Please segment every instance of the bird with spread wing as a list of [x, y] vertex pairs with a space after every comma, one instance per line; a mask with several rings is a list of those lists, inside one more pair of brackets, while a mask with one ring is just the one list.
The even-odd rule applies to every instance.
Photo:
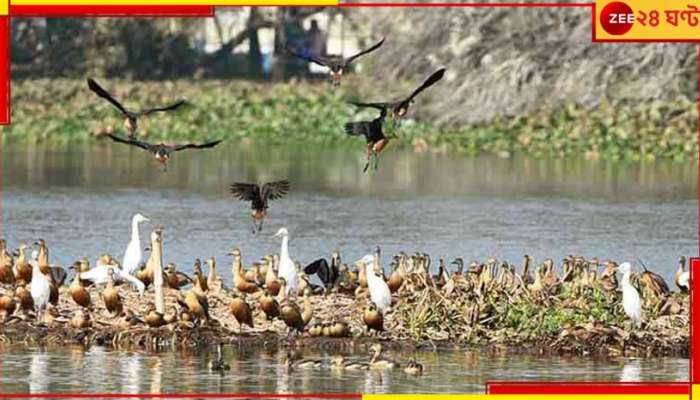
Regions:
[[282, 198], [289, 192], [290, 186], [290, 182], [286, 180], [280, 180], [266, 183], [261, 186], [253, 183], [243, 183], [239, 182], [233, 183], [230, 187], [230, 192], [240, 200], [251, 202], [252, 230], [253, 234], [262, 230], [263, 223], [264, 219], [267, 215], [268, 201]]

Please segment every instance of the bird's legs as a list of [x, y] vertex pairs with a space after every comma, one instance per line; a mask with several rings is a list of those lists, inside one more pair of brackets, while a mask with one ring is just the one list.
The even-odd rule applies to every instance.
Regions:
[[258, 227], [256, 223], [256, 221], [253, 217], [252, 222], [252, 234], [254, 235], [259, 231]]
[[365, 165], [363, 169], [363, 173], [368, 171], [371, 161], [372, 156], [374, 153], [372, 146], [373, 145], [369, 145], [368, 147], [367, 154], [367, 160]]
[[377, 171], [378, 169], [378, 153], [374, 152], [374, 170]]

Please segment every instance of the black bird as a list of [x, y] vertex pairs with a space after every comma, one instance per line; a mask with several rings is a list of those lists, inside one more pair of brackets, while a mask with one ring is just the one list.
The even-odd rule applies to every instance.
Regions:
[[359, 52], [347, 58], [337, 57], [329, 57], [305, 55], [295, 51], [288, 46], [286, 48], [291, 54], [301, 59], [329, 68], [330, 78], [332, 84], [335, 88], [340, 85], [341, 78], [344, 72], [354, 60], [379, 48], [383, 43], [385, 39], [383, 37], [378, 43], [367, 49]]
[[334, 287], [339, 276], [339, 267], [341, 262], [340, 255], [336, 250], [332, 255], [330, 266], [324, 257], [317, 260], [308, 265], [304, 269], [304, 273], [308, 275], [318, 274], [317, 275], [324, 285], [326, 295]]
[[252, 231], [254, 234], [261, 231], [263, 225], [263, 221], [267, 214], [268, 204], [268, 200], [275, 200], [283, 197], [289, 192], [290, 184], [288, 180], [280, 180], [266, 183], [261, 187], [256, 184], [235, 182], [230, 187], [230, 192], [240, 200], [247, 201], [251, 201], [251, 215], [253, 219], [253, 227]]
[[387, 108], [373, 105], [366, 106], [380, 109], [380, 115], [373, 120], [369, 121], [349, 122], [345, 124], [345, 132], [350, 136], [361, 135], [365, 137], [367, 144], [367, 162], [363, 169], [363, 173], [368, 170], [373, 155], [375, 162], [375, 171], [378, 167], [378, 154], [385, 148], [390, 139], [383, 133], [382, 125], [387, 114]]
[[133, 139], [125, 139], [112, 134], [106, 135], [111, 138], [113, 141], [130, 145], [135, 146], [148, 151], [152, 153], [155, 159], [163, 165], [165, 170], [167, 167], [167, 163], [172, 152], [174, 152], [186, 149], [196, 149], [211, 148], [219, 144], [223, 140], [218, 140], [201, 144], [186, 143], [184, 144], [172, 144], [172, 145], [161, 143], [153, 144]]
[[185, 100], [180, 100], [172, 104], [163, 107], [159, 107], [143, 110], [135, 111], [127, 109], [120, 103], [108, 92], [103, 88], [92, 78], [88, 78], [87, 81], [89, 89], [115, 106], [125, 118], [124, 126], [126, 130], [127, 136], [131, 139], [135, 138], [138, 128], [138, 120], [141, 116], [145, 116], [157, 112], [165, 112], [174, 110], [187, 103]]
[[377, 102], [373, 103], [351, 102], [350, 103], [358, 107], [370, 107], [382, 109], [387, 108], [392, 110], [392, 118], [397, 125], [404, 116], [405, 116], [410, 106], [414, 101], [415, 97], [424, 90], [438, 82], [444, 76], [445, 68], [441, 68], [427, 78], [418, 88], [414, 90], [412, 94], [403, 99], [391, 102]]

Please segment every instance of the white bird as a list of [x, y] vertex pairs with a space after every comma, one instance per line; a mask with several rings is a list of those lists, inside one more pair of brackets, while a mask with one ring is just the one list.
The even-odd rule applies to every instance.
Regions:
[[48, 304], [50, 296], [50, 285], [49, 278], [42, 273], [37, 262], [32, 262], [32, 277], [30, 285], [30, 291], [34, 304], [34, 306], [37, 312], [37, 318], [39, 318], [41, 313], [45, 310]]
[[640, 294], [634, 286], [630, 283], [631, 267], [630, 263], [624, 262], [619, 267], [619, 271], [623, 273], [623, 277], [621, 283], [623, 298], [622, 297], [624, 313], [632, 320], [634, 326], [638, 328], [641, 326], [642, 318], [642, 311]]
[[677, 271], [675, 275], [675, 283], [683, 293], [688, 293], [689, 289], [690, 289], [689, 284], [689, 269], [687, 272], [685, 269], [685, 257], [681, 256], [679, 260], [679, 265]]
[[391, 293], [388, 286], [382, 277], [378, 275], [380, 267], [379, 260], [379, 254], [375, 253], [374, 255], [367, 255], [360, 260], [365, 266], [368, 287], [370, 294], [371, 301], [376, 304], [377, 308], [383, 313], [389, 310], [391, 303]]
[[87, 271], [80, 274], [80, 279], [90, 281], [97, 285], [103, 285], [107, 283], [108, 279], [108, 271], [113, 268], [113, 277], [116, 282], [120, 281], [124, 282], [125, 281], [134, 285], [139, 292], [140, 295], [143, 295], [145, 291], [145, 284], [134, 276], [109, 264], [99, 264]]
[[286, 282], [286, 294], [289, 295], [293, 293], [297, 294], [299, 283], [298, 274], [294, 263], [289, 255], [288, 248], [288, 241], [289, 235], [287, 229], [283, 227], [273, 236], [276, 237], [282, 237], [282, 242], [281, 246], [279, 267], [278, 272], [278, 276], [283, 277]]
[[140, 222], [151, 221], [138, 212], [132, 219], [132, 228], [131, 239], [124, 254], [122, 265], [122, 269], [130, 275], [134, 275], [142, 261], [143, 254], [140, 242], [139, 229]]

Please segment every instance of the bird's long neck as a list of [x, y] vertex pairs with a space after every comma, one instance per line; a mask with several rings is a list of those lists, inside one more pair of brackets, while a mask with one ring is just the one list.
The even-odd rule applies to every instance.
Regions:
[[281, 258], [289, 258], [288, 247], [288, 236], [284, 235], [286, 236], [283, 236], [282, 241], [280, 255]]
[[630, 280], [631, 274], [629, 271], [626, 271], [623, 275], [622, 281], [622, 285], [625, 286], [631, 286]]

